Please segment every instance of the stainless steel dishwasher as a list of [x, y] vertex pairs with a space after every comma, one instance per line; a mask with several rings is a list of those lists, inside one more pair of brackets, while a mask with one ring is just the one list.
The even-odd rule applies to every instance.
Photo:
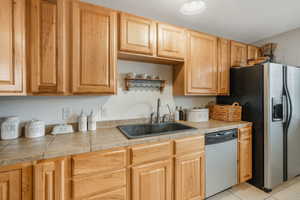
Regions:
[[227, 189], [236, 184], [237, 184], [237, 129], [223, 131], [211, 133], [205, 135], [206, 165], [206, 198], [207, 198]]

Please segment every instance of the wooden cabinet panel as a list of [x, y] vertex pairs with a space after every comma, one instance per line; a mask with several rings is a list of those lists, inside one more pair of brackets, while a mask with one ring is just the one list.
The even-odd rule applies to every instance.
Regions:
[[205, 148], [204, 140], [204, 136], [198, 136], [194, 137], [190, 137], [182, 139], [175, 140], [175, 153], [176, 155], [180, 155], [184, 154], [200, 152], [204, 152], [204, 146]]
[[175, 194], [176, 200], [201, 200], [205, 198], [205, 161], [205, 156], [203, 152], [199, 154], [193, 154], [180, 157], [176, 158], [175, 181]]
[[132, 200], [171, 200], [172, 196], [172, 163], [169, 159], [168, 161], [162, 161], [148, 164], [135, 167], [132, 168]]
[[64, 43], [67, 38], [64, 31], [65, 21], [64, 12], [65, 14], [65, 7], [64, 0], [30, 0], [30, 38], [29, 42], [30, 48], [30, 88], [32, 93], [64, 93], [66, 81], [64, 80], [65, 70], [65, 59], [67, 59], [65, 53], [65, 47]]
[[74, 2], [73, 5], [73, 77], [73, 93], [83, 93], [106, 94], [114, 94], [116, 91], [116, 62], [117, 48], [116, 44], [117, 16], [116, 12], [102, 7], [80, 2]]
[[22, 188], [21, 177], [21, 170], [10, 170], [12, 171], [5, 172], [1, 172], [0, 175], [0, 199], [3, 200], [21, 200], [22, 198], [22, 191], [21, 186]]
[[239, 183], [242, 183], [247, 181], [251, 179], [252, 177], [252, 127], [247, 127], [239, 129], [239, 136], [238, 149], [238, 171]]
[[65, 188], [66, 180], [66, 160], [62, 159], [63, 160], [52, 161], [48, 161], [40, 163], [34, 165], [34, 199], [37, 200], [62, 200], [66, 199], [66, 192]]
[[1, 0], [0, 13], [0, 47], [1, 45], [0, 54], [0, 95], [4, 95], [8, 94], [12, 95], [25, 94], [25, 29], [25, 0]]
[[139, 164], [147, 162], [154, 161], [161, 159], [166, 159], [173, 155], [172, 145], [170, 141], [166, 141], [168, 142], [154, 143], [155, 144], [138, 145], [131, 148], [131, 159], [132, 159], [131, 163], [134, 164]]
[[217, 95], [217, 38], [213, 36], [204, 34], [203, 33], [193, 32], [190, 31], [188, 34], [187, 61], [186, 59], [187, 81], [187, 93], [197, 95]]
[[106, 174], [93, 174], [89, 176], [79, 177], [73, 177], [72, 184], [72, 197], [76, 199], [79, 198], [79, 199], [93, 195], [98, 194], [102, 194], [107, 191], [117, 188], [121, 188], [126, 186], [126, 171], [127, 170], [123, 169], [117, 171], [105, 173]]
[[221, 95], [229, 95], [230, 85], [230, 40], [224, 39], [219, 39], [218, 42], [218, 94]]
[[245, 44], [234, 41], [231, 41], [231, 67], [239, 67], [247, 64], [247, 45]]
[[248, 47], [248, 60], [254, 60], [258, 58], [259, 51], [258, 47], [253, 46], [249, 45], [248, 45], [247, 49]]
[[103, 172], [112, 171], [120, 169], [125, 168], [127, 164], [127, 152], [124, 148], [119, 150], [110, 150], [103, 152], [95, 152], [87, 154], [77, 155], [73, 156], [72, 159], [72, 174], [73, 176], [77, 175], [81, 175], [85, 174]]
[[126, 197], [126, 188], [122, 188], [122, 189], [112, 191], [98, 195], [93, 196], [88, 198], [85, 199], [87, 200], [124, 200], [128, 199]]
[[185, 31], [184, 29], [169, 25], [160, 23], [158, 23], [157, 27], [157, 55], [161, 57], [173, 58], [178, 59], [184, 59], [185, 55], [185, 50], [186, 38]]
[[120, 13], [120, 50], [123, 51], [150, 55], [154, 55], [155, 49], [155, 24], [156, 23], [151, 20], [144, 18], [124, 13]]

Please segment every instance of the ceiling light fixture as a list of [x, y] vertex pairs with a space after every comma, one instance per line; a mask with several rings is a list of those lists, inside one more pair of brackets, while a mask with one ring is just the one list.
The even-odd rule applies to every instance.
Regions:
[[205, 10], [206, 8], [206, 3], [202, 0], [191, 0], [193, 1], [189, 1], [185, 3], [184, 3], [180, 9], [180, 12], [185, 15], [194, 15], [199, 14]]

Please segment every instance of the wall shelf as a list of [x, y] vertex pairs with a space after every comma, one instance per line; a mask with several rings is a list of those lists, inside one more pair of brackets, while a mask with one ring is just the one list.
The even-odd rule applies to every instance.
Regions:
[[130, 88], [145, 88], [154, 89], [158, 89], [162, 92], [166, 85], [166, 80], [153, 79], [149, 79], [131, 78], [125, 78], [125, 88], [126, 90], [130, 90]]

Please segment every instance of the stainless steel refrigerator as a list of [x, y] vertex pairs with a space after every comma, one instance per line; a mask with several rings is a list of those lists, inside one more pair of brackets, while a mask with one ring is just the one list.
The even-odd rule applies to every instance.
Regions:
[[266, 63], [263, 65], [259, 65], [248, 67], [235, 68], [231, 69], [231, 95], [227, 97], [217, 97], [217, 103], [229, 104], [235, 101], [240, 102], [243, 107], [242, 120], [253, 122], [253, 179], [249, 182], [264, 190], [269, 191], [278, 185], [296, 176], [300, 175], [300, 67], [291, 66], [273, 63]]

